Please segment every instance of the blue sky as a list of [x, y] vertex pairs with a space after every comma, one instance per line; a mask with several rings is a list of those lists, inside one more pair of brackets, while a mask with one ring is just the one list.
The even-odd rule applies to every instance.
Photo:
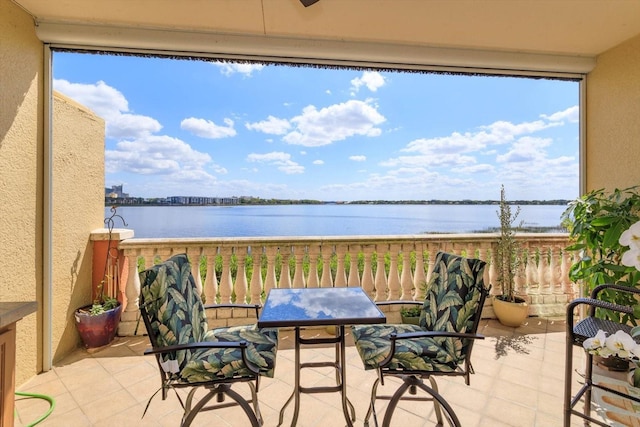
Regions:
[[498, 200], [501, 184], [505, 184], [507, 198], [533, 200], [572, 199], [578, 196], [578, 112], [579, 86], [577, 82], [537, 79], [466, 76], [303, 67], [230, 64], [196, 61], [55, 52], [54, 57], [54, 88], [87, 107], [106, 120], [105, 186], [124, 184], [124, 191], [137, 197], [196, 196], [252, 196], [264, 198], [301, 199], [305, 198], [331, 201], [439, 199], [454, 200]]

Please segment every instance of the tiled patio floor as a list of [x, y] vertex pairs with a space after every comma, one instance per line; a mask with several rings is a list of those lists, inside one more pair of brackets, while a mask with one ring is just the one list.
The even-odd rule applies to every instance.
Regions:
[[[444, 378], [438, 380], [440, 391], [454, 409], [465, 427], [536, 426], [561, 427], [565, 344], [565, 320], [530, 318], [525, 325], [517, 329], [505, 327], [492, 320], [482, 321], [480, 330], [488, 339], [476, 342], [472, 359], [476, 373], [471, 378], [471, 386], [465, 386], [463, 378]], [[182, 412], [175, 395], [170, 395], [164, 402], [159, 395], [154, 398], [145, 417], [141, 418], [148, 399], [159, 387], [159, 377], [154, 357], [141, 355], [149, 343], [146, 337], [116, 338], [110, 347], [90, 353], [81, 348], [46, 373], [36, 376], [20, 387], [20, 391], [49, 395], [55, 398], [56, 406], [52, 413], [40, 426], [179, 426]], [[282, 331], [274, 379], [263, 378], [259, 395], [260, 406], [266, 426], [277, 426], [279, 410], [291, 394], [294, 380], [294, 354], [291, 331]], [[302, 396], [299, 426], [342, 426], [346, 424], [342, 415], [339, 393], [309, 394]], [[347, 345], [347, 373], [348, 396], [355, 407], [357, 419], [355, 425], [361, 426], [368, 407], [370, 388], [377, 375], [372, 371], [364, 371], [355, 347]], [[406, 427], [429, 425], [424, 419], [431, 417], [431, 404], [410, 402], [400, 405], [394, 416], [395, 425]], [[193, 425], [244, 426], [248, 423], [238, 407], [199, 414]], [[17, 426], [23, 426], [38, 418], [48, 407], [43, 400], [17, 398]], [[307, 368], [302, 371], [302, 385], [333, 385], [336, 377], [331, 368]], [[302, 360], [333, 360], [333, 347], [313, 347], [302, 350]], [[284, 426], [290, 425], [293, 411], [290, 404], [285, 413]], [[575, 366], [583, 367], [583, 352], [577, 350]], [[380, 401], [377, 413], [382, 414], [386, 401]], [[308, 330], [306, 334], [323, 334], [324, 330]], [[243, 393], [247, 385], [235, 386]], [[577, 418], [572, 425], [581, 426]], [[390, 385], [378, 389], [387, 390]]]

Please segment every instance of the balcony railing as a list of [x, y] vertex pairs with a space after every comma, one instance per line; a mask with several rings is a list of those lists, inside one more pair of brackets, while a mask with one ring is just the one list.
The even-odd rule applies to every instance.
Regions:
[[[501, 293], [496, 284], [496, 272], [492, 260], [498, 237], [494, 234], [425, 234], [396, 236], [373, 236], [226, 238], [124, 239], [119, 245], [128, 266], [126, 283], [121, 284], [121, 298], [125, 304], [119, 335], [133, 334], [138, 316], [138, 297], [140, 289], [138, 268], [146, 268], [177, 253], [187, 253], [191, 260], [195, 280], [207, 302], [235, 302], [262, 303], [269, 290], [276, 287], [284, 288], [361, 286], [375, 301], [390, 300], [421, 300], [424, 296], [423, 284], [427, 283], [437, 251], [444, 251], [482, 259], [490, 265], [485, 271], [485, 283], [493, 284], [492, 294]], [[560, 315], [564, 313], [566, 303], [576, 296], [576, 287], [568, 278], [568, 270], [574, 255], [564, 250], [568, 243], [568, 234], [521, 233], [517, 235], [523, 250], [524, 269], [516, 278], [516, 291], [530, 304], [530, 315]], [[247, 313], [229, 311], [217, 319], [210, 319], [215, 326], [246, 322]], [[484, 317], [494, 317], [490, 301], [484, 312]], [[392, 306], [392, 315], [397, 316], [398, 306]]]

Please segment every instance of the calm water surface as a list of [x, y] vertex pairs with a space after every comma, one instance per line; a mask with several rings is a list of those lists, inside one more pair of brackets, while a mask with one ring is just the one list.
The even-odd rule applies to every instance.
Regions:
[[[117, 209], [138, 238], [167, 237], [224, 237], [255, 236], [327, 236], [350, 235], [400, 235], [439, 232], [463, 233], [480, 231], [499, 226], [496, 205], [288, 205], [284, 206], [187, 206], [156, 206], [138, 207], [122, 206]], [[523, 220], [526, 226], [545, 227], [557, 227], [560, 223], [560, 216], [566, 207], [562, 205], [537, 205], [533, 206], [522, 206], [518, 221]], [[105, 216], [109, 216], [109, 208], [105, 208]], [[115, 227], [123, 227], [118, 220]]]

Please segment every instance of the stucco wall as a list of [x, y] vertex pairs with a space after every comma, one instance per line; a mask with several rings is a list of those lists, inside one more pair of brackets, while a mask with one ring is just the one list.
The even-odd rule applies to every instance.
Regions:
[[53, 295], [53, 359], [54, 363], [62, 358], [79, 344], [79, 336], [75, 327], [73, 312], [76, 308], [91, 303], [92, 258], [91, 230], [102, 227], [104, 218], [104, 153], [105, 121], [86, 108], [61, 94], [54, 92], [53, 103]]
[[[42, 141], [43, 124], [42, 107], [43, 97], [43, 51], [41, 42], [36, 38], [31, 17], [7, 0], [0, 0], [0, 242], [0, 258], [4, 266], [0, 269], [0, 301], [28, 301], [39, 300], [38, 288], [42, 277], [42, 232], [43, 210], [42, 205], [43, 183]], [[17, 361], [16, 383], [19, 384], [41, 369], [38, 356], [41, 350], [38, 314], [32, 314], [17, 323]]]
[[605, 188], [611, 190], [640, 184], [640, 35], [597, 57], [597, 67], [587, 76], [586, 113], [586, 190]]
[[[0, 258], [6, 263], [0, 270], [0, 301], [39, 301], [39, 311], [18, 322], [16, 384], [20, 384], [42, 370], [42, 312], [44, 168], [43, 121], [44, 101], [43, 80], [44, 60], [42, 43], [36, 38], [33, 19], [9, 0], [0, 0], [0, 242]], [[85, 108], [58, 94], [53, 99], [53, 209], [52, 334], [53, 363], [81, 344], [73, 320], [73, 310], [91, 301], [91, 258], [90, 231], [103, 226], [104, 200], [104, 121]]]

